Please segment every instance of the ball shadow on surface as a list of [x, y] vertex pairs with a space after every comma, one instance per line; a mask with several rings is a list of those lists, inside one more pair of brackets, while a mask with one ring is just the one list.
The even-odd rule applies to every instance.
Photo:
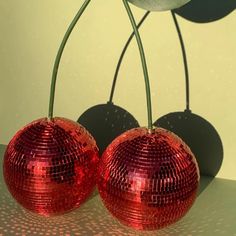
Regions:
[[92, 135], [95, 139], [97, 143], [99, 149], [100, 155], [101, 155], [107, 146], [118, 136], [124, 132], [130, 129], [134, 128], [139, 127], [138, 121], [127, 111], [121, 107], [117, 106], [112, 103], [108, 102], [107, 104], [102, 104], [94, 106], [85, 111], [79, 118], [77, 122], [86, 128]]
[[200, 175], [200, 182], [197, 194], [197, 197], [199, 197], [208, 187], [213, 181], [215, 178], [216, 177], [210, 176], [206, 176], [202, 175], [201, 177]]
[[198, 23], [206, 23], [211, 22], [222, 19], [224, 17], [231, 13], [235, 8], [236, 10], [236, 1], [234, 0], [191, 0], [191, 1], [182, 7], [179, 8], [173, 11], [176, 13], [180, 16], [190, 21]]
[[159, 126], [166, 129], [171, 131], [179, 136], [190, 148], [194, 154], [197, 160], [200, 170], [200, 174], [206, 176], [215, 177], [219, 171], [221, 167], [223, 159], [223, 145], [220, 137], [216, 130], [208, 121], [201, 117], [187, 110], [183, 112], [174, 112], [163, 116], [157, 120], [154, 124], [155, 126]]

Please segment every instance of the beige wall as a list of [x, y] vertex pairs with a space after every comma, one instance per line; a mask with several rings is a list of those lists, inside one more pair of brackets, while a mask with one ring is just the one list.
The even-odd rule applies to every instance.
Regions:
[[[61, 1], [63, 0], [37, 1], [28, 0], [16, 1], [0, 1], [0, 121], [0, 143], [6, 144], [18, 129], [33, 120], [47, 115], [50, 82], [53, 63], [60, 42], [68, 25], [83, 1], [79, 0]], [[122, 47], [131, 30], [129, 22], [121, 1], [94, 0], [71, 37], [64, 53], [59, 73], [55, 110], [55, 115], [69, 118], [75, 120], [88, 108], [93, 105], [106, 102], [109, 94], [115, 66]], [[191, 100], [192, 110], [212, 123], [218, 131], [222, 139], [224, 147], [224, 162], [218, 176], [236, 180], [236, 148], [235, 144], [236, 136], [236, 43], [236, 13], [234, 12], [222, 20], [208, 24], [195, 24], [179, 18], [186, 44], [189, 60], [191, 79]], [[146, 51], [152, 88], [153, 110], [154, 120], [167, 113], [184, 109], [184, 91], [183, 68], [178, 38], [169, 12], [151, 14], [141, 31]], [[143, 78], [138, 51], [134, 40], [129, 50], [121, 70], [114, 101], [131, 112], [139, 121], [141, 125], [146, 125], [146, 114]], [[141, 10], [133, 7], [137, 19], [145, 13]]]

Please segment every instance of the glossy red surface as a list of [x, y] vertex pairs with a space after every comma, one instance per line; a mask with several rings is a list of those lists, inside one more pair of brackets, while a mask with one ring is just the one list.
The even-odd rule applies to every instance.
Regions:
[[164, 129], [158, 128], [151, 133], [145, 128], [136, 128], [126, 132], [113, 141], [108, 147], [104, 153], [99, 164], [98, 171], [98, 189], [101, 197], [105, 205], [108, 209], [121, 223], [139, 230], [155, 230], [169, 225], [175, 222], [185, 215], [192, 205], [195, 199], [199, 183], [199, 170], [194, 156], [184, 142], [174, 134]]
[[95, 175], [98, 162], [98, 150], [95, 141], [89, 133], [80, 124], [64, 118], [55, 118], [51, 120], [44, 118], [35, 121], [26, 126], [17, 133], [10, 142], [5, 153], [4, 160], [4, 177], [8, 188], [13, 197], [25, 208], [36, 213], [46, 216], [61, 214], [78, 207], [86, 200], [93, 190], [95, 186]]

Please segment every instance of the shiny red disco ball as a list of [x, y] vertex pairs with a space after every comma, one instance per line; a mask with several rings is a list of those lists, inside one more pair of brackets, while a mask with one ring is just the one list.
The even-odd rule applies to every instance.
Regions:
[[5, 152], [3, 169], [5, 181], [12, 196], [25, 208], [36, 213], [46, 216], [61, 214], [78, 207], [84, 202], [93, 190], [95, 186], [95, 180], [97, 165], [99, 160], [97, 147], [95, 141], [89, 133], [80, 124], [64, 118], [56, 118], [50, 119], [44, 118], [35, 121], [26, 126], [17, 133], [10, 142]]
[[175, 222], [185, 215], [192, 205], [195, 199], [199, 183], [199, 169], [195, 157], [183, 141], [171, 132], [161, 128], [156, 128], [151, 133], [145, 128], [136, 128], [126, 132], [113, 141], [108, 147], [101, 158], [98, 169], [98, 189], [101, 197], [105, 205], [112, 214], [122, 223], [135, 229], [142, 230], [155, 230], [169, 225]]

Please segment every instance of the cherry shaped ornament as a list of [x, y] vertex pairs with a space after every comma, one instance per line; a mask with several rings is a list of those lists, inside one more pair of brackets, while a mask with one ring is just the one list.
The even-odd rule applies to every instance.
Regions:
[[88, 197], [93, 191], [95, 184], [95, 176], [98, 160], [98, 150], [94, 139], [82, 126], [75, 122], [64, 118], [53, 118], [51, 121], [46, 118], [42, 118], [31, 123], [19, 131], [13, 138], [8, 145], [5, 154], [3, 172], [6, 184], [10, 192], [17, 202], [27, 209], [36, 213], [47, 216], [62, 214], [80, 206]]
[[113, 216], [115, 216], [121, 223], [139, 230], [155, 230], [169, 225], [177, 221], [185, 215], [192, 205], [196, 197], [199, 181], [199, 172], [195, 157], [185, 143], [179, 138], [171, 132], [161, 128], [156, 128], [150, 133], [147, 128], [136, 128], [126, 132], [117, 138], [108, 146], [101, 159], [98, 170], [100, 177], [98, 183], [98, 189], [104, 203]]
[[65, 213], [79, 207], [89, 196], [92, 192], [95, 186], [95, 181], [97, 166], [99, 158], [97, 145], [94, 139], [83, 126], [73, 121], [63, 118], [57, 118], [53, 117], [53, 111], [57, 72], [63, 50], [71, 32], [90, 1], [88, 0], [83, 4], [68, 29], [64, 37], [58, 52], [54, 66], [52, 78], [48, 118], [39, 119], [29, 124], [16, 133], [8, 145], [4, 157], [3, 173], [6, 184], [10, 192], [17, 202], [27, 209], [35, 213], [45, 216], [51, 216]]
[[118, 219], [121, 223], [138, 230], [155, 230], [169, 225], [175, 222], [185, 215], [192, 205], [195, 199], [199, 183], [199, 169], [195, 157], [185, 143], [179, 138], [171, 132], [161, 128], [153, 128], [152, 123], [151, 101], [149, 81], [146, 61], [141, 39], [133, 16], [127, 0], [123, 0], [123, 2], [134, 30], [140, 53], [143, 69], [146, 88], [148, 119], [148, 128], [138, 128], [132, 129], [124, 133], [114, 140], [107, 148], [103, 154], [98, 167], [98, 190], [104, 204], [113, 216]]

